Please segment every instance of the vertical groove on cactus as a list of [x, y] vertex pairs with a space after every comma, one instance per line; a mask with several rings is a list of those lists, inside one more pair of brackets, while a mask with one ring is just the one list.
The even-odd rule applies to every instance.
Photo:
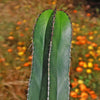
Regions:
[[49, 56], [50, 44], [51, 38], [52, 34], [51, 36], [52, 32], [52, 28], [53, 24], [54, 14], [55, 13], [54, 11], [51, 15], [47, 25], [45, 37], [44, 47], [43, 60], [43, 65], [42, 78], [41, 88], [40, 95], [40, 99], [38, 100], [46, 100], [48, 91], [48, 60]]
[[52, 29], [51, 38], [49, 51], [48, 64], [48, 96], [47, 100], [49, 100], [49, 93], [50, 81], [50, 57], [52, 45], [52, 39], [54, 27], [55, 19], [56, 9], [55, 7], [53, 18]]

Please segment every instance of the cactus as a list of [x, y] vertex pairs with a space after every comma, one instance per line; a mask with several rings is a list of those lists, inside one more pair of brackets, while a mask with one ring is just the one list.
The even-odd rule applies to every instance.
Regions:
[[[33, 57], [32, 70], [29, 84], [29, 88], [28, 93], [27, 100], [47, 100], [47, 99], [49, 95], [49, 100], [69, 100], [69, 90], [70, 92], [69, 83], [69, 75], [70, 57], [71, 39], [71, 35], [72, 31], [70, 19], [69, 18], [67, 14], [62, 11], [50, 10], [46, 10], [40, 15], [37, 21], [34, 29], [33, 42], [34, 48], [33, 53], [34, 51]], [[47, 83], [49, 83], [48, 76], [50, 79], [50, 85]], [[47, 74], [49, 73], [50, 75]], [[48, 70], [49, 68], [49, 72]], [[49, 86], [49, 90], [48, 88]]]

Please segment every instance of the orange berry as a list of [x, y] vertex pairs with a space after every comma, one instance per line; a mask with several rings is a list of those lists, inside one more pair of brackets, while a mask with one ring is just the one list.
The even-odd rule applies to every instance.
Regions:
[[14, 69], [18, 70], [22, 68], [21, 67], [19, 66]]
[[77, 36], [77, 38], [75, 39], [80, 40], [82, 36]]
[[73, 13], [77, 13], [77, 10], [73, 10]]
[[5, 62], [5, 58], [1, 58], [0, 61], [1, 62]]
[[87, 13], [87, 16], [90, 17], [92, 15], [89, 13]]
[[79, 64], [79, 66], [83, 66], [85, 62], [84, 61], [80, 61]]
[[18, 20], [17, 25], [20, 25], [22, 23], [19, 21]]
[[77, 58], [80, 60], [82, 60], [82, 57]]
[[22, 33], [20, 33], [20, 36], [23, 37], [25, 35]]
[[81, 95], [81, 97], [87, 99], [88, 98], [88, 94], [86, 92], [82, 92]]
[[82, 45], [86, 44], [86, 40], [81, 40], [81, 44], [84, 44]]
[[79, 67], [77, 67], [76, 70], [78, 72], [82, 72], [83, 70], [83, 68]]
[[100, 71], [100, 67], [99, 69], [98, 64], [94, 64], [94, 70]]
[[85, 90], [89, 93], [91, 91], [90, 88], [88, 88]]
[[89, 54], [85, 54], [85, 57], [89, 57], [91, 55]]
[[13, 36], [9, 36], [8, 39], [10, 40], [14, 40], [14, 37]]
[[57, 3], [54, 1], [51, 3], [54, 5]]
[[93, 91], [89, 91], [90, 96], [91, 95], [96, 93]]
[[78, 99], [81, 100], [86, 100], [88, 99], [82, 98]]
[[18, 46], [19, 44], [20, 46], [25, 44], [23, 43], [25, 42], [18, 42]]
[[8, 51], [10, 54], [13, 50], [12, 49], [8, 49]]
[[97, 44], [96, 43], [92, 43], [93, 48], [94, 47], [97, 47]]
[[76, 82], [73, 82], [71, 83], [72, 87], [73, 88], [77, 86], [78, 84], [77, 80]]
[[22, 48], [18, 46], [17, 48], [20, 52], [22, 49]]
[[28, 31], [30, 29], [26, 27], [25, 30], [26, 31]]
[[32, 56], [29, 56], [28, 59], [31, 60], [32, 60]]
[[92, 42], [91, 41], [87, 41], [87, 44], [91, 44]]
[[86, 85], [82, 84], [80, 84], [79, 87], [81, 91], [86, 91], [87, 89]]
[[85, 62], [83, 66], [85, 68], [87, 68], [87, 64]]
[[91, 35], [94, 33], [92, 32], [87, 33], [90, 35]]
[[98, 64], [94, 64], [95, 67], [98, 67]]
[[90, 94], [92, 99], [96, 99], [97, 97], [97, 96], [94, 91], [89, 91], [89, 95]]
[[75, 39], [80, 40], [86, 40], [86, 36], [77, 36], [77, 38]]
[[92, 99], [96, 99], [97, 97], [97, 95], [95, 94], [93, 94], [91, 95]]
[[77, 93], [73, 91], [71, 91], [70, 94], [71, 97], [76, 98], [77, 98]]
[[25, 67], [28, 67], [29, 65], [29, 63], [27, 62], [26, 63], [25, 62], [23, 66]]
[[75, 42], [77, 43], [75, 44], [80, 45], [80, 42], [78, 41]]

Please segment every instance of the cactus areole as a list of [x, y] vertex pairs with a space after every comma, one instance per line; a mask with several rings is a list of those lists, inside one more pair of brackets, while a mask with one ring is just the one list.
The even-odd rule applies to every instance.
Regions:
[[69, 100], [69, 90], [70, 92], [69, 83], [69, 75], [70, 57], [71, 44], [71, 40], [72, 34], [71, 36], [72, 30], [71, 23], [69, 18], [67, 14], [62, 11], [50, 10], [46, 10], [41, 14], [37, 20], [34, 30], [33, 39], [33, 48], [34, 46], [33, 53], [33, 57], [32, 68], [28, 91], [27, 100]]

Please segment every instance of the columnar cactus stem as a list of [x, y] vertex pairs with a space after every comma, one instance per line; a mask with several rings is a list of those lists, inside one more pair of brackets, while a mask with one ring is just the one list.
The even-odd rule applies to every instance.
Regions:
[[[69, 75], [70, 57], [71, 39], [71, 35], [72, 31], [70, 19], [69, 18], [67, 14], [62, 11], [60, 11], [46, 10], [40, 15], [36, 23], [34, 30], [34, 36], [33, 40], [34, 48], [33, 60], [31, 76], [29, 86], [28, 95], [27, 100], [47, 100], [48, 95], [48, 91], [49, 91], [49, 100], [69, 100]], [[48, 67], [50, 68], [50, 90], [48, 90]], [[48, 63], [48, 59], [50, 60]]]

